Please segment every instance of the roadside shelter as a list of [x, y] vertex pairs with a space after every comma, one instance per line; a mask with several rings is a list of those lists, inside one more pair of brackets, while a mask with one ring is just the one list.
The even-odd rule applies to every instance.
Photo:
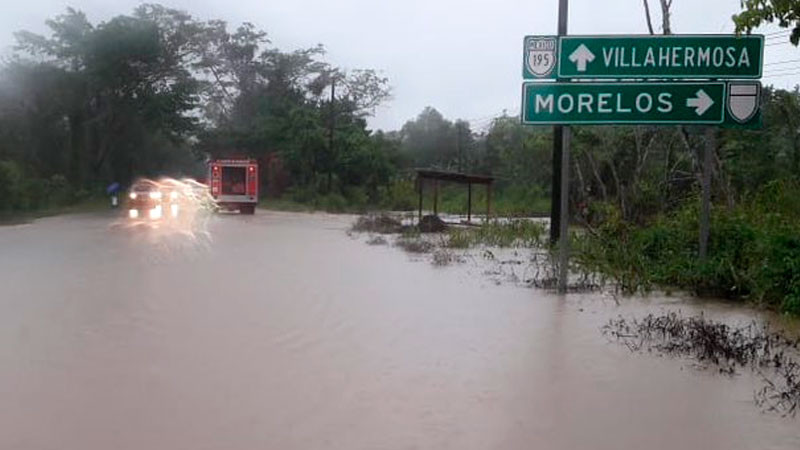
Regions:
[[460, 173], [425, 169], [417, 169], [417, 187], [419, 191], [419, 220], [422, 221], [424, 189], [426, 184], [432, 184], [434, 196], [433, 199], [433, 211], [434, 215], [438, 216], [438, 208], [439, 186], [440, 182], [450, 182], [460, 184], [466, 184], [468, 189], [467, 206], [467, 222], [471, 223], [472, 207], [472, 186], [476, 184], [486, 186], [487, 192], [487, 202], [486, 217], [489, 218], [491, 214], [492, 187], [494, 182], [494, 178], [489, 176], [464, 174]]

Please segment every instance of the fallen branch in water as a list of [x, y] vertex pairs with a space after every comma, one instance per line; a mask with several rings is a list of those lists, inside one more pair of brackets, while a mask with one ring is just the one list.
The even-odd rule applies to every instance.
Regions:
[[602, 329], [602, 333], [622, 343], [632, 351], [646, 351], [664, 355], [690, 357], [703, 364], [716, 367], [721, 374], [733, 375], [740, 368], [750, 368], [760, 375], [765, 385], [755, 393], [755, 403], [765, 411], [794, 416], [800, 405], [800, 365], [796, 360], [800, 346], [800, 339], [791, 339], [778, 332], [771, 331], [765, 326], [759, 326], [754, 322], [746, 326], [736, 327], [706, 319], [702, 314], [694, 317], [682, 317], [679, 313], [672, 312], [662, 315], [649, 315], [640, 320], [620, 318], [610, 320]]

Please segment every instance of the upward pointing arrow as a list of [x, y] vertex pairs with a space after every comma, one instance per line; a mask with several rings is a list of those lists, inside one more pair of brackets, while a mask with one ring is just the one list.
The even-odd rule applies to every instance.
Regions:
[[585, 72], [587, 67], [587, 63], [592, 62], [595, 58], [595, 56], [589, 49], [585, 44], [581, 44], [569, 57], [570, 61], [576, 64], [578, 72]]
[[701, 116], [713, 106], [715, 102], [704, 90], [701, 89], [696, 92], [696, 97], [687, 99], [687, 107], [694, 108], [698, 116]]

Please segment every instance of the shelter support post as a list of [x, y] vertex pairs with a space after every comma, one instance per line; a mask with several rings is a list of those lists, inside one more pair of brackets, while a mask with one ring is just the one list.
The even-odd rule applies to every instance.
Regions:
[[492, 183], [488, 183], [487, 186], [487, 210], [486, 219], [487, 223], [490, 220], [492, 211]]
[[418, 218], [418, 222], [421, 223], [423, 211], [423, 201], [424, 183], [424, 179], [422, 178], [418, 178], [419, 200], [418, 208], [419, 210]]
[[439, 184], [438, 180], [434, 180], [434, 199], [433, 210], [434, 216], [438, 216], [438, 208], [439, 188]]
[[468, 195], [467, 222], [471, 223], [472, 202], [472, 184], [468, 182]]

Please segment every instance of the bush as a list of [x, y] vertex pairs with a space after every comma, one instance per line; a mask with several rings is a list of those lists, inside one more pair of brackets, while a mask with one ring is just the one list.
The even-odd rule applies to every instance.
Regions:
[[44, 184], [46, 186], [48, 201], [50, 205], [66, 205], [73, 202], [73, 194], [72, 189], [67, 180], [63, 175], [57, 174], [50, 177]]
[[409, 211], [417, 209], [418, 194], [416, 190], [414, 181], [409, 179], [395, 179], [387, 186], [380, 190], [381, 201], [380, 206], [384, 209], [395, 211]]
[[483, 245], [493, 247], [541, 247], [546, 227], [540, 222], [522, 219], [506, 221], [492, 221], [476, 229], [454, 229], [449, 232], [447, 246], [451, 248], [467, 248], [478, 245]]
[[708, 256], [702, 263], [698, 257], [698, 202], [693, 198], [676, 212], [659, 218], [646, 225], [636, 226], [621, 220], [618, 212], [603, 210], [603, 224], [576, 239], [576, 262], [585, 268], [604, 274], [617, 281], [625, 292], [647, 291], [654, 285], [688, 289], [700, 294], [722, 296], [733, 299], [744, 299], [795, 314], [800, 313], [800, 223], [796, 206], [800, 188], [796, 183], [781, 182], [769, 186], [733, 210], [718, 208], [712, 212]]
[[316, 199], [317, 194], [314, 188], [309, 186], [301, 187], [296, 186], [289, 189], [287, 193], [291, 200], [300, 203], [309, 204], [313, 204]]
[[320, 196], [314, 202], [315, 206], [328, 212], [345, 212], [348, 208], [348, 203], [344, 196], [334, 193]]
[[19, 209], [22, 202], [20, 198], [22, 190], [23, 171], [15, 161], [0, 161], [0, 211], [7, 211]]
[[354, 209], [360, 211], [364, 211], [369, 203], [369, 199], [365, 188], [352, 186], [354, 187], [349, 187], [344, 190], [344, 198], [346, 199], [346, 203], [349, 209]]
[[63, 175], [56, 174], [47, 179], [36, 177], [27, 172], [15, 161], [0, 161], [0, 211], [10, 212], [15, 211], [33, 211], [47, 208], [64, 206], [88, 199], [93, 195], [91, 191], [83, 189], [75, 192], [67, 180]]

